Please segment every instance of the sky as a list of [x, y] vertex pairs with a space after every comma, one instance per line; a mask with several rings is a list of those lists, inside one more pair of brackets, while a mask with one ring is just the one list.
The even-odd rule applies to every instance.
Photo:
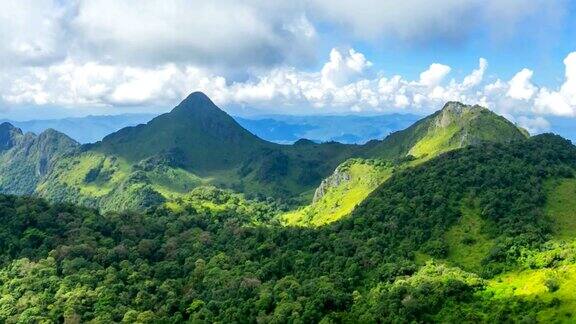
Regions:
[[380, 114], [404, 112], [424, 115], [439, 109], [449, 100], [485, 106], [535, 133], [553, 129], [552, 121], [561, 121], [563, 125], [576, 124], [576, 3], [566, 0], [402, 0], [294, 0], [290, 1], [172, 0], [0, 0], [0, 117], [19, 120], [100, 114], [168, 111], [192, 91], [203, 91], [225, 110], [235, 115], [284, 114]]

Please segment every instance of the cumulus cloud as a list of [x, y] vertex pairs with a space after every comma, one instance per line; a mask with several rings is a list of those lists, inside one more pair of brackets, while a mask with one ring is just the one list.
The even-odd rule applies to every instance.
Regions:
[[568, 55], [564, 61], [566, 67], [564, 83], [557, 89], [539, 88], [531, 82], [534, 72], [526, 68], [515, 74], [510, 80], [494, 79], [487, 81], [485, 77], [489, 64], [485, 58], [479, 58], [477, 67], [461, 78], [451, 77], [452, 67], [435, 61], [414, 80], [398, 75], [386, 75], [379, 71], [373, 71], [372, 63], [364, 54], [354, 49], [333, 48], [317, 70], [302, 69], [285, 64], [269, 69], [258, 70], [245, 80], [236, 81], [203, 65], [182, 62], [147, 65], [127, 65], [116, 62], [106, 63], [101, 61], [69, 58], [49, 65], [33, 65], [9, 69], [0, 69], [0, 100], [9, 105], [48, 105], [70, 107], [162, 106], [168, 109], [192, 91], [204, 91], [217, 103], [225, 107], [249, 107], [257, 111], [283, 113], [290, 112], [307, 113], [322, 112], [395, 111], [406, 110], [425, 113], [438, 109], [447, 101], [459, 101], [471, 104], [480, 104], [508, 117], [525, 116], [516, 120], [532, 131], [537, 132], [546, 129], [545, 120], [537, 118], [547, 115], [576, 116], [576, 52]]
[[152, 0], [128, 0], [124, 1], [108, 0], [97, 1], [79, 0], [77, 14], [72, 20], [71, 24], [83, 49], [99, 55], [129, 62], [151, 62], [155, 63], [178, 62], [187, 62], [213, 64], [229, 64], [269, 65], [308, 55], [315, 35], [315, 29], [302, 11], [296, 10], [297, 6], [281, 5], [271, 8], [266, 2], [256, 1], [219, 1], [199, 0], [195, 1], [179, 0], [156, 1]]
[[450, 73], [451, 69], [449, 66], [437, 63], [434, 63], [429, 66], [428, 70], [425, 71], [420, 74], [420, 78], [419, 82], [420, 84], [428, 87], [432, 87], [437, 85]]
[[447, 79], [452, 69], [446, 65], [434, 63], [421, 73], [418, 80], [408, 80], [401, 76], [389, 76], [371, 72], [371, 62], [361, 53], [353, 49], [335, 49], [331, 50], [326, 62], [318, 71], [305, 71], [292, 67], [284, 66], [261, 72], [248, 80], [240, 82], [230, 80], [209, 70], [192, 65], [179, 65], [171, 63], [152, 67], [141, 67], [105, 64], [94, 62], [85, 63], [69, 60], [46, 67], [31, 67], [17, 75], [11, 74], [0, 75], [0, 92], [4, 101], [25, 104], [79, 106], [164, 105], [169, 107], [192, 91], [204, 91], [218, 103], [225, 106], [246, 106], [271, 112], [311, 112], [379, 111], [408, 109], [427, 112], [437, 109], [447, 101], [455, 100], [473, 104], [478, 103], [507, 114], [523, 112], [513, 110], [521, 106], [527, 114], [524, 99], [511, 98], [508, 94], [515, 91], [516, 77], [509, 81], [498, 80], [483, 86], [483, 77], [488, 65], [485, 59], [479, 59], [478, 66], [461, 80]]
[[321, 81], [325, 86], [330, 87], [342, 86], [342, 85], [347, 84], [356, 77], [361, 76], [364, 71], [372, 65], [372, 63], [368, 61], [362, 53], [358, 53], [354, 49], [350, 49], [345, 57], [338, 49], [332, 49], [330, 53], [330, 59], [323, 67], [321, 71]]
[[564, 59], [565, 71], [565, 81], [560, 88], [559, 91], [555, 91], [545, 88], [541, 88], [535, 101], [536, 109], [538, 113], [565, 116], [576, 116], [576, 52], [572, 52]]
[[63, 19], [67, 9], [60, 5], [54, 0], [3, 0], [0, 12], [0, 66], [23, 64], [45, 64], [63, 58], [66, 52], [62, 45], [64, 33]]
[[442, 1], [412, 0], [397, 1], [391, 0], [311, 0], [312, 7], [320, 18], [338, 25], [342, 26], [344, 30], [351, 30], [355, 35], [369, 39], [387, 36], [411, 43], [422, 43], [434, 41], [439, 39], [455, 41], [465, 40], [475, 32], [484, 31], [499, 36], [504, 35], [511, 36], [515, 31], [529, 32], [524, 25], [520, 29], [520, 23], [527, 20], [537, 23], [539, 28], [546, 28], [547, 23], [558, 19], [562, 10], [566, 5], [566, 1], [534, 0], [530, 1], [516, 0], [446, 0]]
[[518, 72], [508, 83], [509, 87], [506, 95], [514, 99], [518, 99], [529, 100], [533, 96], [536, 91], [536, 87], [532, 84], [531, 79], [533, 75], [533, 71], [525, 68]]
[[540, 116], [534, 117], [520, 116], [517, 120], [519, 126], [520, 126], [527, 130], [529, 133], [534, 134], [542, 133], [550, 130], [551, 124], [544, 118]]
[[484, 77], [485, 72], [488, 67], [488, 62], [485, 58], [480, 58], [479, 61], [479, 65], [478, 69], [473, 70], [471, 74], [467, 75], [464, 79], [462, 84], [464, 88], [468, 88], [476, 86], [481, 83]]

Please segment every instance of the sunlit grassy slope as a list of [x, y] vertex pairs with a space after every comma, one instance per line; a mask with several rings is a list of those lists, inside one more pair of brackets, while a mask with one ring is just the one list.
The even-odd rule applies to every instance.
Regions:
[[549, 306], [538, 313], [538, 320], [542, 323], [572, 323], [576, 322], [576, 265], [572, 264], [558, 267], [532, 270], [526, 270], [507, 273], [496, 277], [488, 282], [487, 288], [483, 293], [487, 294], [493, 298], [502, 298], [519, 297], [524, 298], [530, 301], [543, 303]]
[[180, 168], [159, 164], [149, 166], [143, 165], [132, 165], [122, 158], [93, 151], [89, 151], [81, 154], [61, 159], [58, 163], [53, 173], [38, 187], [37, 192], [41, 195], [55, 201], [70, 201], [106, 210], [121, 210], [140, 207], [146, 207], [164, 200], [174, 199], [183, 195], [196, 187], [209, 183], [210, 179], [202, 179], [187, 171]]
[[350, 213], [355, 207], [359, 203], [374, 189], [391, 175], [393, 168], [388, 165], [376, 162], [372, 160], [355, 159], [347, 162], [339, 167], [338, 172], [346, 175], [349, 180], [343, 180], [338, 185], [328, 188], [326, 193], [317, 201], [307, 206], [295, 211], [290, 212], [282, 216], [282, 221], [287, 225], [310, 226], [318, 226], [330, 223], [340, 219]]
[[553, 225], [554, 235], [556, 239], [566, 241], [576, 240], [576, 180], [572, 179], [566, 179], [559, 181], [555, 181], [549, 184], [550, 190], [548, 197], [546, 212], [549, 217], [553, 220]]
[[410, 149], [409, 154], [417, 158], [431, 158], [436, 156], [439, 154], [456, 148], [460, 145], [452, 140], [456, 135], [460, 129], [456, 124], [452, 124], [444, 128], [439, 128], [433, 132], [430, 132], [419, 141]]
[[[385, 182], [392, 174], [394, 169], [399, 170], [416, 166], [446, 152], [484, 141], [509, 141], [526, 139], [526, 135], [523, 131], [502, 117], [495, 114], [484, 108], [477, 106], [469, 106], [454, 102], [446, 104], [444, 108], [436, 113], [423, 119], [407, 129], [393, 134], [369, 150], [368, 157], [392, 161], [397, 167], [382, 169], [363, 163], [354, 163], [346, 162], [340, 166], [349, 169], [350, 179], [345, 179], [327, 190], [327, 194], [320, 199], [307, 206], [283, 215], [281, 220], [287, 225], [310, 226], [320, 226], [336, 221], [347, 215], [379, 185]], [[461, 251], [453, 251], [456, 259], [458, 254], [466, 254], [468, 250], [473, 250], [477, 247], [487, 248], [481, 237], [476, 237], [476, 243]], [[331, 177], [336, 176], [339, 170], [338, 168]], [[468, 256], [470, 261], [476, 256]], [[463, 260], [464, 264], [470, 262]]]
[[508, 298], [512, 296], [524, 298], [531, 301], [537, 301], [550, 305], [538, 313], [538, 320], [543, 323], [561, 322], [570, 323], [576, 323], [576, 179], [551, 180], [548, 184], [548, 192], [545, 213], [553, 221], [553, 239], [547, 243], [542, 251], [526, 251], [523, 260], [523, 268], [519, 270], [502, 274], [490, 280], [485, 292], [495, 298]]
[[[108, 194], [127, 177], [129, 170], [128, 164], [119, 159], [94, 152], [89, 152], [73, 158], [61, 160], [56, 175], [60, 183], [72, 187], [77, 188], [81, 194], [93, 197], [101, 197]], [[49, 182], [40, 184], [39, 188], [39, 192], [51, 190]]]
[[480, 215], [480, 211], [476, 208], [472, 208], [465, 205], [462, 209], [462, 216], [454, 226], [446, 233], [445, 237], [448, 248], [448, 254], [447, 258], [451, 263], [468, 271], [479, 271], [481, 266], [480, 261], [486, 257], [493, 245], [493, 242], [483, 230], [485, 222]]

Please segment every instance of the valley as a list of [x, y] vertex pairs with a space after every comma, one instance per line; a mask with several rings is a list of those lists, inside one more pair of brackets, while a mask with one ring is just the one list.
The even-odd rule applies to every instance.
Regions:
[[484, 322], [573, 320], [574, 235], [576, 231], [575, 196], [576, 147], [561, 137], [549, 134], [530, 137], [523, 129], [482, 107], [449, 102], [441, 110], [390, 136], [364, 144], [316, 143], [305, 139], [288, 146], [265, 141], [245, 130], [201, 93], [193, 93], [171, 112], [142, 125], [125, 128], [94, 144], [80, 145], [63, 134], [50, 130], [35, 136], [3, 123], [2, 130], [0, 217], [4, 224], [0, 229], [0, 319], [7, 322], [29, 321], [158, 322], [232, 322], [241, 318], [264, 322]]

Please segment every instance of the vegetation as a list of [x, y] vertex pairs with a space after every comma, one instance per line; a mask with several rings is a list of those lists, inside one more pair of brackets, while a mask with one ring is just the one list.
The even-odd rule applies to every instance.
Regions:
[[[333, 174], [323, 182], [318, 190], [327, 191], [321, 198], [308, 205], [285, 214], [282, 219], [287, 225], [308, 226], [319, 226], [336, 221], [348, 215], [359, 204], [379, 185], [387, 180], [394, 171], [416, 166], [443, 153], [470, 145], [485, 142], [507, 142], [526, 139], [526, 133], [503, 118], [480, 106], [469, 106], [454, 102], [450, 102], [440, 111], [422, 120], [405, 130], [394, 133], [381, 142], [368, 143], [365, 148], [367, 156], [379, 158], [370, 160], [354, 159], [345, 162], [337, 168]], [[328, 188], [322, 188], [328, 184]]]
[[[383, 161], [377, 160], [353, 159], [342, 164], [336, 169], [335, 173], [324, 181], [316, 192], [316, 198], [313, 203], [297, 210], [286, 213], [282, 216], [282, 220], [286, 225], [297, 226], [319, 226], [334, 222], [350, 214], [356, 206], [364, 200], [376, 187], [389, 178], [393, 171], [393, 166]], [[325, 191], [320, 196], [320, 190]]]
[[[9, 123], [0, 128], [0, 138], [6, 137], [10, 147], [0, 151], [0, 159], [5, 160], [0, 169], [0, 192], [19, 194], [36, 194], [53, 202], [72, 202], [106, 211], [141, 210], [180, 197], [196, 187], [208, 185], [243, 193], [251, 198], [268, 199], [281, 199], [295, 210], [310, 203], [315, 189], [342, 163], [351, 158], [377, 159], [386, 164], [404, 161], [407, 166], [413, 166], [447, 151], [484, 141], [505, 142], [526, 138], [521, 130], [501, 117], [484, 108], [456, 103], [449, 103], [441, 110], [405, 130], [391, 135], [382, 141], [372, 141], [364, 145], [349, 145], [332, 142], [319, 144], [306, 140], [299, 140], [293, 145], [281, 145], [265, 141], [248, 132], [203, 94], [198, 92], [192, 94], [169, 113], [158, 116], [145, 125], [125, 128], [106, 137], [100, 142], [83, 146], [73, 151], [77, 144], [63, 135], [53, 131], [44, 132], [53, 140], [44, 140], [39, 151], [50, 153], [31, 155], [26, 141], [17, 140], [35, 136], [18, 133]], [[323, 202], [287, 217], [293, 224], [323, 224], [343, 218], [378, 185], [389, 177], [391, 172], [369, 167], [364, 163], [351, 168], [356, 174], [353, 182], [327, 196]], [[346, 197], [337, 200], [340, 207], [334, 206], [335, 196], [344, 189]]]
[[298, 140], [293, 146], [268, 143], [245, 131], [201, 93], [194, 93], [171, 112], [138, 127], [122, 129], [96, 144], [80, 146], [60, 133], [49, 131], [40, 135], [26, 134], [8, 124], [0, 125], [0, 189], [9, 193], [34, 194], [48, 199], [0, 195], [0, 322], [128, 322], [132, 323], [219, 322], [308, 323], [375, 322], [528, 322], [575, 321], [576, 231], [576, 146], [558, 136], [544, 135], [528, 138], [522, 130], [484, 108], [453, 103], [409, 128], [361, 146]]
[[481, 261], [486, 258], [494, 247], [494, 242], [487, 233], [486, 228], [490, 226], [481, 216], [481, 212], [476, 208], [470, 208], [470, 206], [463, 206], [461, 209], [461, 216], [457, 222], [447, 231], [444, 237], [446, 243], [447, 253], [446, 258], [452, 263], [466, 270], [478, 272], [482, 269]]
[[78, 145], [75, 141], [63, 134], [53, 130], [49, 129], [38, 135], [30, 133], [23, 134], [21, 130], [7, 123], [1, 123], [0, 128], [0, 192], [15, 194], [32, 194], [41, 180], [52, 171], [53, 164], [59, 159], [65, 155], [72, 152]]
[[[44, 321], [97, 322], [321, 322], [512, 322], [554, 319], [573, 319], [572, 286], [576, 256], [576, 242], [555, 241], [554, 218], [549, 216], [556, 202], [547, 198], [550, 193], [563, 188], [551, 184], [570, 182], [576, 168], [576, 148], [562, 138], [545, 135], [509, 144], [486, 143], [448, 153], [415, 167], [396, 172], [376, 189], [350, 216], [328, 225], [315, 228], [281, 226], [272, 215], [286, 207], [273, 200], [256, 201], [235, 193], [210, 187], [197, 187], [190, 194], [143, 212], [100, 213], [92, 209], [62, 204], [52, 205], [38, 199], [0, 195], [0, 322], [40, 322]], [[458, 249], [489, 242], [491, 247], [480, 263], [466, 259]], [[433, 260], [420, 266], [415, 251]], [[467, 233], [475, 240], [455, 240], [456, 233]]]

